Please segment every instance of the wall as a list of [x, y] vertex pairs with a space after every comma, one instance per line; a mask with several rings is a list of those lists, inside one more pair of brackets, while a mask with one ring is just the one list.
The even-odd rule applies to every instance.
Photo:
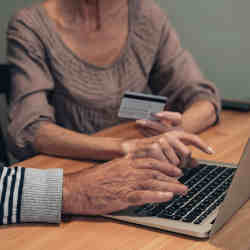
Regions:
[[1, 0], [0, 7], [1, 11], [0, 20], [0, 63], [4, 63], [6, 60], [5, 54], [6, 48], [6, 33], [8, 22], [10, 18], [18, 9], [28, 6], [32, 3], [40, 2], [42, 0]]
[[176, 29], [180, 35], [183, 47], [188, 48], [195, 57], [204, 72], [209, 79], [215, 82], [217, 86], [221, 89], [223, 96], [230, 98], [237, 96], [244, 98], [250, 98], [250, 83], [249, 76], [250, 54], [250, 31], [249, 27], [250, 21], [249, 13], [250, 7], [250, 1], [244, 0], [190, 0], [186, 1], [180, 0], [156, 0], [166, 11]]

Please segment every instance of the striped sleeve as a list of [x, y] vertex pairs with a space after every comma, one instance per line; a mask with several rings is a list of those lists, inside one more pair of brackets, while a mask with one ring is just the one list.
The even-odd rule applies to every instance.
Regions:
[[19, 167], [9, 168], [5, 167], [1, 167], [0, 170], [0, 224], [20, 223], [21, 205], [23, 187], [25, 171], [25, 168]]
[[63, 169], [50, 169], [44, 170], [19, 167], [10, 168], [6, 167], [0, 167], [0, 225], [16, 223], [33, 222], [60, 223], [61, 219], [62, 194], [63, 176]]

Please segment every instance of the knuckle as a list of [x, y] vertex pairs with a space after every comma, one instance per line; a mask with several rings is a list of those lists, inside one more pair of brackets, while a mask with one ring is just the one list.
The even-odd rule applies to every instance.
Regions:
[[166, 139], [168, 143], [170, 143], [174, 140], [176, 140], [177, 134], [176, 136], [176, 131], [172, 131], [174, 130], [167, 132], [165, 136]]
[[185, 151], [183, 151], [180, 155], [180, 157], [179, 157], [181, 161], [185, 160], [189, 158], [190, 154], [189, 154]]
[[147, 160], [149, 167], [150, 167], [154, 168], [157, 164], [158, 166], [158, 161], [157, 160], [152, 158], [148, 158]]
[[165, 137], [161, 137], [159, 140], [159, 143], [162, 145], [168, 145], [168, 143]]
[[185, 133], [184, 136], [189, 139], [195, 141], [199, 140], [199, 137], [197, 135], [193, 134]]
[[148, 188], [146, 189], [151, 189], [155, 187], [155, 185], [154, 180], [150, 179], [152, 180], [148, 180], [144, 183], [144, 187]]
[[159, 143], [156, 142], [152, 144], [151, 147], [153, 150], [158, 150], [160, 146], [159, 147]]
[[150, 179], [151, 182], [155, 180], [160, 180], [164, 179], [165, 175], [159, 171], [157, 170], [152, 170], [151, 173], [151, 181]]
[[204, 142], [200, 137], [196, 135], [195, 140], [197, 144], [204, 144]]
[[144, 181], [138, 181], [137, 184], [136, 188], [139, 190], [143, 190], [147, 189], [147, 183], [144, 179]]
[[143, 171], [143, 167], [147, 166], [147, 160], [146, 162], [145, 158], [139, 158], [141, 157], [134, 159], [133, 167], [135, 171]]
[[167, 132], [163, 133], [162, 137], [160, 138], [168, 138], [171, 132]]
[[171, 155], [171, 149], [168, 147], [164, 147], [164, 153], [168, 156], [170, 153]]
[[154, 143], [152, 146], [152, 149], [153, 153], [158, 153], [162, 151], [162, 145], [158, 143]]
[[127, 200], [128, 198], [128, 202], [133, 203], [131, 204], [136, 203], [137, 203], [141, 201], [142, 199], [142, 197], [139, 193], [135, 192], [136, 193], [129, 194]]
[[174, 113], [176, 114], [176, 118], [179, 120], [182, 120], [182, 114], [178, 112]]
[[178, 165], [180, 164], [180, 160], [175, 154], [175, 164]]
[[157, 174], [158, 174], [156, 170], [152, 170], [151, 172], [150, 170], [150, 180], [157, 179]]
[[188, 148], [187, 147], [183, 153], [184, 157], [186, 157], [186, 158], [191, 156], [191, 150]]

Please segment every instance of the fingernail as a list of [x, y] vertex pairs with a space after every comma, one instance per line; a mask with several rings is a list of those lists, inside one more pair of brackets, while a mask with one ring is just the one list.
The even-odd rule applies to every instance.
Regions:
[[182, 194], [182, 195], [186, 195], [187, 194], [189, 190], [188, 187], [187, 188]]
[[136, 120], [136, 122], [137, 124], [146, 125], [146, 120]]
[[174, 159], [173, 162], [174, 165], [177, 166], [180, 164], [180, 160], [178, 159]]
[[176, 175], [177, 174], [179, 175], [177, 176], [183, 175], [182, 171], [178, 168], [175, 168]]
[[207, 148], [209, 153], [211, 154], [215, 154], [216, 153], [213, 149], [213, 148], [209, 146], [208, 148]]
[[159, 113], [155, 113], [153, 114], [160, 117], [164, 116], [164, 113], [162, 112], [157, 112]]
[[187, 195], [188, 191], [185, 191], [180, 194], [182, 196], [183, 196]]

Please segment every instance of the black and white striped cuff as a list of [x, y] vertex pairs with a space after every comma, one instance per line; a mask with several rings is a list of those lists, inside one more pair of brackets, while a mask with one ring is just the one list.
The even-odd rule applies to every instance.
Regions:
[[0, 224], [20, 223], [20, 217], [21, 203], [23, 187], [24, 180], [25, 168], [20, 167], [16, 167], [12, 168], [2, 167], [4, 168], [0, 168]]

